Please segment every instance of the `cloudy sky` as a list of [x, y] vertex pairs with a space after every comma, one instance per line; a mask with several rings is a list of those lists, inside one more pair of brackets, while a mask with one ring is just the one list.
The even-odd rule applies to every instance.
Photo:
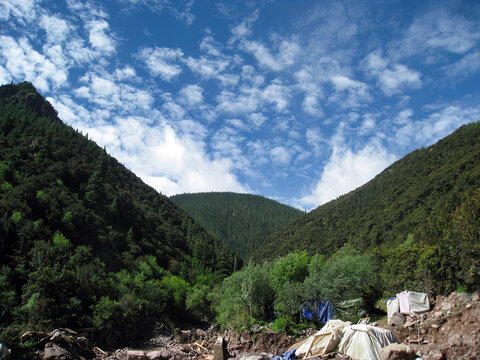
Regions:
[[189, 192], [230, 191], [260, 194], [297, 207], [311, 209], [365, 183], [393, 162], [417, 148], [432, 144], [463, 124], [480, 120], [480, 1], [426, 1], [241, 0], [119, 0], [85, 1], [0, 0], [0, 83], [30, 81], [54, 105], [63, 121], [86, 134], [149, 184], [165, 195]]

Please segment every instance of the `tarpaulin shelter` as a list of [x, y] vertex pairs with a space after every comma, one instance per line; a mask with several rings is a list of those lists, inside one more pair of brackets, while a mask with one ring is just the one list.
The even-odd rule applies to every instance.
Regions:
[[388, 321], [390, 324], [390, 320], [394, 313], [399, 312], [403, 314], [416, 314], [431, 310], [430, 309], [430, 305], [427, 293], [423, 293], [406, 290], [397, 294], [395, 298], [391, 298], [386, 300]]
[[362, 360], [380, 360], [380, 349], [392, 343], [398, 342], [393, 332], [389, 330], [368, 325], [360, 324], [362, 325], [352, 325], [345, 328], [343, 332], [343, 336], [338, 348], [338, 352], [349, 356], [353, 359]]
[[350, 356], [352, 358], [362, 360], [380, 360], [380, 349], [397, 341], [395, 335], [389, 330], [364, 324], [360, 325], [353, 325], [349, 322], [344, 322], [340, 320], [330, 320], [321, 330], [306, 340], [296, 351], [296, 356], [307, 358], [322, 355], [331, 352], [336, 352]]
[[317, 321], [321, 323], [325, 323], [333, 318], [334, 314], [334, 310], [333, 305], [328, 301], [323, 302], [316, 302], [311, 306], [304, 306], [302, 310], [302, 316], [306, 319], [313, 321]]
[[352, 324], [349, 322], [344, 322], [340, 320], [330, 320], [316, 333], [305, 341], [296, 351], [296, 356], [299, 357], [305, 356], [306, 357], [321, 355], [334, 351], [340, 342], [342, 337], [342, 330], [347, 326]]

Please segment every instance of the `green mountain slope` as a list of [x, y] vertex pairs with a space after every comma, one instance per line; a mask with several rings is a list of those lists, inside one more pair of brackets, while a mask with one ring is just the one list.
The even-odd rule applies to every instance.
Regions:
[[347, 242], [362, 250], [393, 246], [403, 243], [409, 234], [420, 235], [427, 223], [433, 219], [447, 219], [461, 202], [465, 193], [480, 188], [480, 122], [464, 126], [432, 146], [414, 151], [393, 164], [372, 180], [359, 188], [337, 199], [319, 207], [290, 225], [273, 235], [256, 254], [256, 260], [271, 259], [297, 249], [306, 249], [313, 253], [330, 254]]
[[73, 328], [95, 326], [104, 338], [113, 343], [124, 335], [133, 340], [132, 333], [139, 334], [146, 318], [152, 319], [163, 314], [182, 314], [185, 310], [185, 299], [195, 280], [200, 275], [218, 280], [233, 269], [233, 256], [180, 208], [148, 186], [94, 143], [60, 121], [51, 105], [43, 99], [29, 83], [0, 86], [0, 299], [0, 328], [16, 323], [24, 326], [46, 328], [65, 326]]
[[227, 246], [244, 260], [248, 259], [252, 252], [256, 251], [270, 235], [302, 216], [305, 212], [261, 196], [226, 192], [212, 192], [210, 193], [184, 194], [170, 197], [172, 201], [181, 207], [211, 233], [224, 242]]

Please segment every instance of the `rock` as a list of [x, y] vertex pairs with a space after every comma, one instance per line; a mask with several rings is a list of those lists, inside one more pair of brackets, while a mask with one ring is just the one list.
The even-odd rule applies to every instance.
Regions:
[[431, 327], [435, 329], [437, 329], [441, 326], [439, 324], [433, 323], [432, 325], [431, 323]]
[[74, 359], [70, 353], [65, 349], [54, 343], [49, 342], [45, 345], [43, 358], [44, 360], [48, 359], [55, 360], [72, 360]]
[[152, 351], [147, 353], [147, 358], [150, 360], [156, 360], [163, 359], [166, 357], [162, 357], [163, 352], [161, 351]]
[[393, 326], [400, 327], [404, 324], [405, 320], [403, 315], [397, 312], [390, 317], [390, 319], [389, 324]]
[[418, 322], [407, 321], [403, 326], [404, 328], [408, 328], [416, 324]]
[[380, 360], [413, 360], [417, 358], [416, 353], [408, 346], [403, 344], [393, 343], [381, 349], [380, 354]]
[[180, 335], [180, 339], [182, 342], [186, 342], [190, 341], [191, 337], [191, 331], [189, 330], [181, 330]]
[[263, 357], [260, 355], [246, 355], [242, 356], [239, 360], [263, 360]]
[[445, 355], [441, 352], [433, 352], [424, 356], [423, 359], [428, 360], [444, 360], [446, 359]]
[[435, 311], [433, 314], [434, 317], [437, 318], [441, 317], [443, 314], [443, 312], [441, 311]]
[[140, 350], [127, 350], [127, 359], [130, 360], [146, 360], [148, 359], [145, 354], [145, 352]]

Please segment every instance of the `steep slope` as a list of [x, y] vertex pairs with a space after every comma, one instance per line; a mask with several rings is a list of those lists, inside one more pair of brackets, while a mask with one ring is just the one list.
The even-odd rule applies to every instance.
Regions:
[[[217, 278], [231, 271], [234, 261], [232, 255], [196, 222], [167, 198], [148, 186], [94, 143], [60, 121], [51, 105], [41, 97], [30, 83], [1, 86], [0, 92], [0, 296], [3, 300], [0, 309], [0, 324], [2, 328], [13, 322], [26, 323], [34, 327], [68, 326], [73, 327], [95, 326], [113, 341], [121, 337], [118, 332], [137, 331], [143, 317], [161, 315], [165, 309], [179, 313], [183, 312], [186, 291], [197, 276], [216, 274]], [[121, 331], [113, 325], [128, 319], [128, 324], [121, 324]]]
[[233, 193], [229, 192], [212, 192], [210, 193], [184, 194], [170, 197], [172, 201], [181, 207], [211, 233], [221, 240], [244, 260], [248, 259], [252, 252], [259, 248], [266, 239], [272, 234], [303, 215], [302, 211], [267, 198], [255, 195]]
[[347, 242], [362, 250], [402, 244], [409, 234], [414, 234], [432, 218], [447, 218], [460, 203], [464, 194], [480, 187], [480, 122], [464, 126], [432, 146], [414, 151], [390, 166], [368, 183], [349, 193], [316, 209], [275, 234], [267, 242], [256, 254], [256, 260], [270, 259], [296, 249], [306, 249], [313, 253], [317, 252], [330, 254]]

